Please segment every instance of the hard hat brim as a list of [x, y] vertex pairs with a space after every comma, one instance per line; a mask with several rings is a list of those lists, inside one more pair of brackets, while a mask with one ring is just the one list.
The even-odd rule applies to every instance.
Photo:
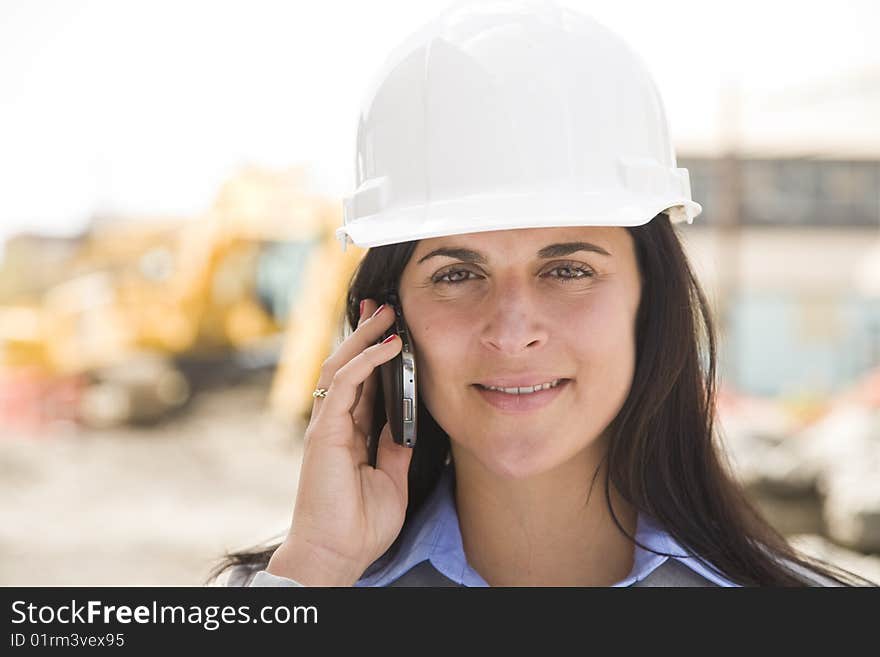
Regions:
[[544, 195], [513, 194], [488, 198], [483, 195], [448, 201], [434, 201], [430, 203], [385, 210], [380, 213], [352, 218], [336, 231], [336, 236], [344, 245], [349, 242], [364, 248], [444, 236], [512, 229], [588, 226], [637, 226], [646, 224], [661, 212], [668, 211], [672, 223], [691, 223], [702, 211], [701, 205], [688, 198], [659, 197], [652, 199], [639, 198], [638, 203], [624, 197], [616, 199], [589, 194], [563, 195]]

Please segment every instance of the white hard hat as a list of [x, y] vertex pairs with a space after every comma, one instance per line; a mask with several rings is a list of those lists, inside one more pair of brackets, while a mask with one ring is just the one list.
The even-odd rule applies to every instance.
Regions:
[[454, 5], [395, 48], [362, 106], [357, 133], [356, 190], [344, 200], [344, 224], [336, 232], [344, 247], [349, 240], [363, 248], [447, 235], [515, 228], [604, 225], [628, 226], [643, 225], [665, 210], [673, 222], [692, 221], [703, 209], [691, 199], [688, 170], [677, 167], [661, 97], [640, 56], [619, 37], [590, 18], [547, 1], [503, 0]]

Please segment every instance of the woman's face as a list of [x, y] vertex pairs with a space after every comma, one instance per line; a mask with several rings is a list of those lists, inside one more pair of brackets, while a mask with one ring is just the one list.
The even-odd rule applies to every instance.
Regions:
[[[403, 313], [409, 327], [417, 360], [418, 394], [439, 425], [450, 435], [455, 458], [473, 458], [500, 477], [523, 478], [543, 473], [585, 454], [585, 450], [603, 448], [598, 439], [620, 409], [630, 389], [635, 362], [635, 328], [641, 285], [632, 236], [622, 227], [569, 227], [504, 230], [421, 240], [403, 272], [399, 286]], [[560, 385], [528, 395], [486, 390], [483, 386], [521, 387], [550, 383], [561, 378]]]

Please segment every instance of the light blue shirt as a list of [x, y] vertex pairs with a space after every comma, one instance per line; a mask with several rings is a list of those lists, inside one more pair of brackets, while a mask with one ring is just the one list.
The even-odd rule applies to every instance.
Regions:
[[[454, 469], [449, 465], [434, 490], [417, 514], [404, 530], [399, 547], [393, 557], [383, 557], [373, 564], [354, 585], [360, 587], [380, 587], [389, 585], [418, 564], [428, 560], [438, 572], [457, 583], [469, 587], [486, 587], [490, 585], [468, 563], [464, 552], [454, 497]], [[651, 552], [636, 545], [633, 568], [627, 577], [612, 586], [619, 587], [630, 586], [646, 577], [669, 558], [674, 558], [698, 574], [719, 586], [730, 587], [738, 585], [726, 579], [697, 558], [689, 556], [671, 536], [644, 514], [639, 514], [636, 535], [637, 542], [658, 552], [675, 555], [671, 557]]]

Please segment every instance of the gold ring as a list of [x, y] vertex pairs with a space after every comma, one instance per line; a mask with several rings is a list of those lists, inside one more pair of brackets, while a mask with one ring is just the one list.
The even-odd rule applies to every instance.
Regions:
[[327, 395], [327, 389], [321, 388], [317, 388], [313, 393], [313, 397], [317, 398], [319, 397], [324, 399]]

